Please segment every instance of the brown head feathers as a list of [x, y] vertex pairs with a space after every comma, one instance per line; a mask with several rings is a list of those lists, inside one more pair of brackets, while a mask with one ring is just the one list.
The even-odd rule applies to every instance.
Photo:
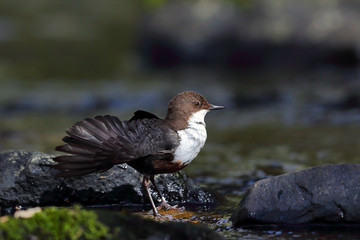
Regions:
[[213, 105], [207, 102], [207, 100], [203, 96], [196, 92], [190, 91], [185, 91], [178, 94], [170, 100], [168, 107], [168, 112], [165, 121], [172, 129], [177, 130], [185, 129], [188, 125], [188, 120], [192, 115], [194, 113], [203, 110], [210, 111], [208, 110], [222, 109], [223, 107]]

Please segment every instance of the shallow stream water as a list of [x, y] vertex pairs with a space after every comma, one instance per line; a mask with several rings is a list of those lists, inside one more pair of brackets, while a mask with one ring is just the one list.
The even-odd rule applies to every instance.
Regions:
[[[341, 239], [345, 238], [352, 239], [359, 235], [357, 227], [347, 226], [306, 225], [302, 226], [270, 226], [234, 229], [228, 220], [248, 187], [257, 180], [318, 165], [329, 163], [358, 163], [360, 158], [360, 98], [351, 102], [347, 101], [354, 93], [353, 89], [358, 86], [357, 82], [340, 83], [335, 80], [325, 84], [321, 82], [307, 83], [300, 81], [290, 84], [286, 82], [263, 84], [240, 83], [232, 81], [221, 83], [213, 80], [214, 76], [198, 74], [196, 84], [193, 80], [194, 73], [180, 77], [188, 80], [169, 82], [166, 76], [158, 76], [150, 82], [140, 76], [138, 83], [130, 80], [90, 82], [53, 81], [32, 83], [11, 81], [2, 83], [0, 91], [0, 150], [21, 149], [54, 153], [54, 147], [60, 144], [65, 129], [69, 127], [76, 121], [86, 117], [102, 114], [113, 114], [127, 120], [136, 109], [151, 110], [161, 117], [165, 115], [167, 103], [172, 96], [183, 90], [190, 89], [198, 91], [205, 95], [210, 103], [227, 106], [226, 110], [208, 114], [206, 118], [208, 133], [208, 140], [200, 154], [184, 171], [198, 184], [209, 188], [219, 196], [219, 204], [215, 207], [185, 206], [187, 210], [182, 212], [166, 212], [158, 221], [176, 221], [206, 224], [229, 239]], [[126, 206], [128, 210], [136, 212], [146, 217], [152, 218], [151, 214], [143, 211], [141, 206]], [[316, 79], [320, 74], [307, 76]], [[290, 77], [281, 75], [283, 79]]]

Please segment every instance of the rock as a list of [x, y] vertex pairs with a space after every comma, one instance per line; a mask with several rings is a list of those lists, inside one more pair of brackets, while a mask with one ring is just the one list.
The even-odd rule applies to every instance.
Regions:
[[258, 181], [250, 187], [230, 219], [235, 226], [258, 224], [279, 224], [322, 223], [345, 223], [360, 222], [360, 164], [330, 164], [311, 168]]
[[[79, 207], [71, 208], [59, 208], [51, 207], [42, 209], [38, 208], [34, 211], [37, 213], [27, 219], [18, 219], [8, 216], [0, 218], [0, 239], [119, 239], [136, 240], [134, 239], [161, 240], [168, 239], [177, 240], [188, 239], [199, 240], [204, 239], [220, 240], [225, 239], [219, 234], [201, 224], [193, 224], [181, 222], [159, 222], [133, 214], [123, 212], [99, 210], [94, 211], [81, 209]], [[40, 232], [38, 226], [42, 226]]]
[[[0, 209], [4, 212], [6, 208], [12, 208], [16, 206], [21, 206], [26, 207], [56, 205], [57, 206], [69, 205], [73, 203], [79, 203], [83, 205], [128, 204], [134, 204], [149, 203], [141, 184], [142, 175], [130, 167], [122, 166], [118, 165], [103, 173], [98, 173], [80, 177], [64, 179], [54, 177], [58, 170], [51, 168], [54, 163], [52, 159], [53, 156], [37, 152], [30, 152], [14, 150], [0, 153]], [[194, 204], [211, 205], [215, 204], [215, 199], [213, 195], [202, 188], [196, 186], [182, 171], [174, 174], [166, 174], [160, 175], [155, 179], [160, 190], [168, 201], [183, 204]], [[153, 193], [153, 198], [159, 200], [157, 194], [151, 189]]]
[[108, 211], [97, 211], [99, 221], [111, 228], [113, 231], [120, 227], [121, 230], [118, 235], [113, 237], [113, 239], [148, 239], [161, 240], [165, 239], [180, 240], [186, 239], [193, 240], [209, 239], [216, 240], [224, 239], [224, 237], [205, 226], [201, 224], [195, 224], [179, 222], [170, 222], [160, 223], [134, 215], [130, 215], [125, 213], [119, 214]]

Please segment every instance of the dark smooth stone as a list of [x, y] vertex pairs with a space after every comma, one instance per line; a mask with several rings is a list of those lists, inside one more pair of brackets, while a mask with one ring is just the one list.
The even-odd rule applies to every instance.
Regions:
[[330, 164], [311, 168], [305, 170], [281, 175], [256, 182], [250, 187], [234, 212], [230, 219], [235, 227], [246, 225], [259, 224], [291, 224], [314, 223], [360, 223], [360, 164]]
[[[5, 209], [19, 206], [26, 207], [56, 205], [57, 206], [67, 206], [75, 203], [79, 203], [86, 206], [95, 205], [122, 204], [127, 205], [144, 203], [148, 204], [149, 202], [141, 184], [142, 180], [142, 175], [130, 167], [118, 165], [103, 173], [97, 173], [84, 176], [64, 179], [54, 177], [58, 171], [50, 167], [56, 163], [52, 160], [53, 156], [38, 152], [29, 152], [17, 150], [2, 152], [0, 155], [0, 207], [4, 213]], [[174, 174], [166, 174], [158, 175], [155, 179], [160, 190], [165, 198], [170, 202], [178, 204], [203, 205], [214, 206], [216, 202], [215, 196], [204, 189], [195, 185], [182, 171]], [[155, 200], [161, 201], [151, 184], [151, 191]]]

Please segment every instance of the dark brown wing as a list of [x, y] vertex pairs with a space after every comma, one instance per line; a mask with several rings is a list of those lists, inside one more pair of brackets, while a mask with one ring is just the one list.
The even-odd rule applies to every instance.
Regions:
[[176, 132], [170, 129], [165, 125], [163, 120], [156, 118], [145, 118], [133, 119], [130, 121], [121, 121], [116, 117], [107, 115], [105, 116], [98, 116], [94, 118], [88, 118], [82, 121], [76, 123], [73, 127], [66, 131], [67, 135], [62, 140], [67, 144], [56, 147], [56, 150], [71, 154], [55, 157], [54, 161], [59, 162], [54, 167], [62, 171], [56, 176], [63, 177], [67, 177], [78, 176], [100, 171], [107, 170], [116, 164], [126, 163], [136, 159], [150, 155], [159, 155], [173, 151], [179, 143]]

